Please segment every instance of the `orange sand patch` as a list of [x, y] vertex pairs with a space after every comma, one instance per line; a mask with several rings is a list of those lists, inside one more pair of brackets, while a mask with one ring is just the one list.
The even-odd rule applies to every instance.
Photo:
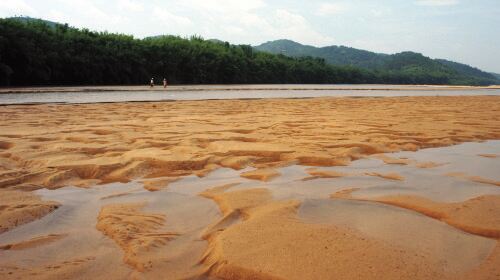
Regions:
[[484, 184], [488, 184], [498, 186], [500, 186], [500, 181], [496, 181], [491, 179], [484, 178], [479, 176], [472, 176], [462, 173], [449, 173], [445, 175], [447, 176], [464, 179], [467, 180]]
[[496, 154], [480, 154], [477, 156], [479, 156], [487, 158], [497, 158], [500, 156]]
[[[300, 203], [296, 201], [272, 201], [270, 191], [263, 189], [251, 189], [242, 191], [228, 192], [216, 191], [212, 193], [213, 199], [217, 202], [225, 216], [219, 223], [206, 237], [209, 242], [209, 248], [202, 262], [209, 267], [209, 274], [224, 279], [368, 279], [379, 276], [385, 279], [399, 279], [403, 278], [420, 279], [438, 279], [443, 276], [436, 261], [430, 256], [425, 256], [365, 237], [354, 231], [339, 227], [303, 223], [295, 216]], [[238, 218], [228, 221], [233, 213], [245, 213], [241, 222], [237, 223]]]
[[[43, 280], [58, 279], [78, 279], [82, 277], [82, 272], [90, 270], [97, 265], [95, 257], [82, 257], [51, 264], [45, 265], [38, 267], [23, 267], [12, 265], [14, 266], [4, 266], [0, 267], [0, 278], [5, 280], [16, 279], [39, 279]], [[124, 277], [124, 274], [117, 277]]]
[[302, 179], [302, 181], [307, 181], [322, 178], [338, 178], [342, 177], [347, 176], [347, 174], [339, 172], [328, 170], [321, 170], [314, 168], [309, 168], [311, 169], [307, 169], [307, 171], [310, 176]]
[[30, 192], [7, 190], [0, 189], [0, 234], [17, 226], [31, 222], [44, 216], [57, 209], [60, 205], [59, 203], [51, 201], [43, 201], [37, 196]]
[[387, 164], [403, 165], [407, 165], [411, 163], [412, 161], [408, 159], [396, 158], [391, 157], [386, 155], [377, 155], [374, 157], [383, 161]]
[[467, 280], [471, 279], [478, 280], [487, 280], [500, 279], [500, 240], [493, 251], [488, 257], [481, 265], [469, 272], [464, 275], [455, 277], [455, 279], [460, 279]]
[[346, 199], [352, 199], [352, 193], [356, 192], [357, 191], [361, 189], [359, 188], [346, 188], [344, 189], [339, 191], [335, 193], [330, 195], [331, 198]]
[[322, 178], [337, 178], [347, 176], [347, 174], [339, 172], [334, 171], [322, 170], [314, 169], [314, 168], [312, 169], [308, 169], [307, 172], [312, 176], [314, 176]]
[[443, 203], [437, 202], [421, 197], [408, 195], [386, 196], [372, 199], [358, 198], [353, 198], [352, 193], [358, 189], [353, 188], [344, 190], [331, 195], [332, 198], [336, 198], [378, 202], [395, 206], [415, 211], [435, 219], [445, 222], [450, 225], [466, 232], [487, 237], [500, 239], [500, 196], [482, 196], [462, 202], [454, 203]]
[[161, 252], [161, 247], [165, 246], [167, 242], [178, 234], [167, 232], [162, 232], [161, 228], [165, 222], [164, 215], [155, 214], [140, 212], [145, 204], [114, 204], [105, 206], [102, 208], [98, 216], [97, 229], [114, 240], [124, 251], [124, 262], [130, 265], [138, 271], [143, 272], [151, 269], [156, 262], [162, 262], [161, 258], [158, 256]]
[[421, 162], [416, 164], [416, 167], [424, 169], [439, 167], [445, 165], [446, 165], [446, 163], [442, 163], [428, 162]]
[[404, 179], [405, 178], [396, 173], [389, 173], [385, 174], [374, 172], [369, 172], [364, 174], [368, 176], [378, 177], [391, 180], [396, 180], [403, 181]]
[[67, 234], [50, 234], [50, 235], [38, 237], [28, 240], [12, 244], [0, 245], [0, 250], [20, 250], [32, 248], [42, 246], [59, 240], [67, 236]]
[[223, 214], [226, 216], [237, 210], [238, 212], [243, 214], [243, 218], [249, 216], [248, 211], [252, 209], [256, 206], [265, 202], [270, 201], [272, 197], [270, 193], [267, 189], [259, 188], [252, 189], [248, 190], [242, 190], [229, 192], [225, 192], [230, 188], [233, 187], [233, 183], [228, 185], [212, 188], [201, 193], [200, 195], [214, 200], [219, 206]]
[[245, 172], [240, 175], [241, 177], [254, 180], [258, 180], [266, 182], [271, 180], [276, 177], [280, 175], [280, 173], [274, 169], [270, 168], [265, 168], [263, 169], [258, 169], [251, 171]]
[[[373, 199], [353, 198], [352, 193], [359, 189], [352, 188], [343, 190], [331, 195], [332, 198], [343, 199], [347, 199], [378, 202], [415, 211], [430, 217], [447, 223], [452, 226], [469, 233], [492, 238], [500, 239], [500, 196], [483, 196], [457, 203], [439, 203], [422, 197], [401, 195], [395, 196], [387, 196]], [[478, 279], [482, 280], [497, 279], [500, 275], [500, 240], [496, 247], [486, 259], [477, 267], [463, 275], [454, 275], [449, 279]]]
[[[464, 142], [500, 138], [500, 121], [494, 113], [500, 110], [500, 98], [493, 96], [463, 96], [457, 97], [335, 98], [252, 100], [189, 101], [146, 103], [84, 104], [76, 105], [17, 105], [1, 107], [0, 158], [0, 187], [35, 188], [56, 188], [69, 185], [86, 186], [98, 183], [115, 182], [127, 182], [133, 179], [183, 176], [193, 174], [202, 176], [221, 166], [239, 169], [248, 165], [259, 168], [295, 163], [313, 166], [331, 166], [348, 164], [351, 160], [374, 154], [452, 145]], [[370, 121], [374, 115], [378, 115], [376, 121]]]
[[145, 180], [143, 181], [144, 189], [145, 189], [149, 191], [158, 191], [163, 190], [167, 188], [169, 184], [179, 180], [179, 178], [165, 178], [155, 179]]
[[249, 165], [255, 158], [256, 157], [244, 156], [237, 156], [233, 157], [228, 157], [221, 160], [220, 165], [223, 167], [231, 168], [237, 170], [243, 169]]

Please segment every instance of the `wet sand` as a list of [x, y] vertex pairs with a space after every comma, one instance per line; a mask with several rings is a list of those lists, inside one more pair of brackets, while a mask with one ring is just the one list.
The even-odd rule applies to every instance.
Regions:
[[289, 99], [66, 105], [21, 105], [0, 107], [0, 230], [0, 279], [34, 278], [155, 279], [159, 277], [170, 279], [198, 278], [203, 279], [363, 279], [378, 276], [388, 279], [495, 279], [500, 276], [499, 230], [499, 141], [445, 147], [462, 143], [500, 139], [500, 99], [494, 96], [462, 97], [327, 98], [296, 100]]

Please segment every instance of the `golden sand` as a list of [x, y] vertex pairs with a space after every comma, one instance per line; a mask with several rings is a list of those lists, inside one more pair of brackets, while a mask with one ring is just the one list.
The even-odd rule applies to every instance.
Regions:
[[3, 144], [0, 151], [0, 187], [28, 190], [45, 187], [54, 188], [71, 185], [86, 187], [97, 183], [125, 182], [142, 177], [177, 177], [192, 174], [205, 174], [218, 166], [240, 169], [248, 165], [263, 168], [267, 166], [295, 163], [314, 166], [331, 166], [348, 164], [351, 160], [372, 154], [450, 145], [468, 141], [477, 141], [500, 138], [500, 97], [474, 97], [335, 98], [292, 100], [236, 100], [187, 102], [14, 106], [0, 107], [1, 125], [0, 140]]
[[112, 238], [124, 251], [124, 262], [132, 266], [138, 271], [143, 272], [151, 268], [153, 264], [153, 260], [159, 261], [155, 254], [163, 246], [177, 234], [173, 233], [160, 231], [161, 227], [165, 222], [165, 217], [162, 215], [141, 212], [141, 208], [145, 205], [137, 204], [112, 204], [104, 207], [99, 214], [97, 225], [97, 229]]
[[492, 179], [483, 178], [479, 176], [471, 176], [464, 173], [449, 173], [445, 175], [447, 176], [454, 177], [472, 181], [484, 184], [488, 184], [498, 186], [500, 186], [500, 181], [490, 180]]
[[31, 248], [44, 245], [61, 239], [67, 236], [65, 235], [67, 234], [49, 234], [51, 235], [37, 237], [29, 240], [12, 244], [10, 244], [0, 245], [0, 250], [22, 250], [27, 248]]
[[468, 272], [464, 275], [456, 275], [451, 277], [451, 279], [497, 279], [500, 275], [500, 196], [481, 196], [463, 202], [453, 203], [440, 203], [422, 197], [405, 195], [389, 196], [368, 199], [355, 197], [351, 194], [359, 189], [351, 188], [340, 191], [330, 196], [335, 199], [343, 199], [378, 202], [418, 212], [434, 219], [440, 220], [458, 229], [472, 234], [497, 239], [497, 244], [495, 248], [484, 262], [473, 270]]
[[[429, 256], [418, 255], [364, 236], [356, 232], [342, 228], [302, 223], [296, 217], [296, 211], [300, 204], [296, 201], [272, 201], [268, 189], [251, 189], [253, 190], [217, 192], [212, 196], [226, 216], [220, 221], [228, 227], [218, 226], [206, 237], [209, 241], [209, 248], [203, 261], [209, 268], [209, 274], [224, 279], [370, 279], [374, 278], [395, 279], [407, 278], [416, 279], [437, 279], [443, 276], [438, 263]], [[234, 216], [233, 213], [244, 213], [242, 222], [227, 223], [228, 217]]]
[[59, 203], [48, 201], [43, 201], [35, 195], [29, 192], [10, 190], [3, 189], [0, 193], [0, 234], [15, 227], [38, 219], [46, 215], [59, 207]]
[[477, 235], [500, 239], [500, 196], [480, 196], [463, 202], [455, 203], [439, 203], [422, 197], [405, 195], [387, 196], [369, 199], [361, 198], [354, 198], [350, 195], [358, 189], [352, 188], [332, 194], [332, 198], [348, 199], [366, 201], [373, 201], [387, 204], [415, 211], [435, 219], [443, 221], [461, 230]]
[[241, 177], [249, 179], [264, 181], [264, 182], [269, 181], [276, 177], [280, 175], [280, 173], [274, 169], [270, 168], [266, 168], [264, 169], [258, 169], [251, 171], [245, 172], [241, 174]]
[[[204, 176], [220, 167], [229, 167], [237, 170], [249, 167], [256, 169], [242, 174], [246, 178], [267, 181], [279, 176], [279, 167], [294, 164], [313, 166], [341, 166], [368, 155], [451, 145], [469, 141], [500, 139], [500, 98], [494, 96], [462, 97], [335, 98], [268, 100], [238, 100], [66, 105], [0, 106], [0, 230], [5, 231], [43, 216], [58, 207], [58, 203], [42, 200], [30, 192], [42, 188], [57, 189], [65, 186], [90, 187], [99, 184], [140, 179], [147, 191], [160, 191], [179, 178], [189, 175]], [[209, 245], [202, 261], [203, 273], [225, 279], [365, 279], [369, 278], [406, 279], [493, 279], [497, 275], [500, 251], [497, 247], [480, 266], [464, 275], [452, 275], [442, 270], [441, 264], [430, 254], [417, 254], [366, 236], [352, 229], [330, 225], [310, 224], [299, 220], [296, 214], [301, 202], [293, 200], [275, 200], [268, 189], [233, 190], [237, 183], [205, 190], [200, 195], [216, 202], [222, 213], [221, 219], [204, 230], [203, 236]], [[142, 202], [105, 205], [100, 211], [96, 228], [115, 242], [124, 253], [124, 261], [138, 273], [147, 273], [152, 266], [159, 267], [168, 263], [160, 252], [179, 234], [164, 230], [169, 217], [148, 211]], [[376, 201], [418, 212], [473, 234], [498, 238], [498, 196], [482, 196], [468, 201], [452, 204], [440, 203], [417, 197], [386, 197]], [[78, 271], [68, 266], [90, 268], [93, 259], [77, 258], [58, 265], [56, 270], [46, 266], [23, 270], [19, 268], [0, 268], [0, 276], [26, 277], [35, 273], [41, 278], [74, 277]], [[54, 242], [54, 236], [43, 236], [36, 240], [28, 240], [26, 244], [0, 244], [5, 249]], [[309, 173], [314, 178], [337, 178], [348, 174], [310, 168]], [[414, 164], [405, 159], [377, 156], [387, 164]], [[397, 181], [405, 179], [397, 173], [369, 174]], [[338, 199], [350, 199], [351, 190], [346, 190], [334, 196]], [[437, 167], [439, 163], [414, 163], [424, 168]], [[491, 184], [467, 175], [459, 178]], [[119, 192], [103, 199], [118, 197], [128, 194]]]
[[403, 181], [404, 179], [405, 178], [396, 173], [384, 173], [370, 172], [365, 174], [368, 176], [379, 177], [384, 179], [395, 180]]

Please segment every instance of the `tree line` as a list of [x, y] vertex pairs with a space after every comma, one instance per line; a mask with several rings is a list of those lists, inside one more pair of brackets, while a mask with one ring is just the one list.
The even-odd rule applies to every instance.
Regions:
[[336, 66], [326, 63], [324, 59], [309, 57], [295, 58], [258, 51], [247, 45], [232, 45], [226, 42], [206, 40], [199, 37], [183, 38], [176, 36], [162, 36], [140, 39], [127, 35], [102, 32], [94, 32], [87, 29], [79, 29], [59, 24], [49, 24], [40, 20], [21, 21], [14, 19], [0, 19], [0, 85], [5, 86], [62, 85], [123, 85], [146, 84], [152, 76], [156, 80], [167, 78], [170, 84], [271, 84], [275, 83], [332, 84], [389, 83], [411, 84], [426, 83], [438, 84], [461, 83], [445, 73], [428, 73], [420, 69], [412, 69], [404, 71], [377, 71], [348, 66]]

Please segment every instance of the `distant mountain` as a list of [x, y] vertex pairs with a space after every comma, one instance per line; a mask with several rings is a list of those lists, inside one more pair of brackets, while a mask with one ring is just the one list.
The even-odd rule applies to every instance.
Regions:
[[438, 59], [434, 60], [438, 62], [447, 66], [464, 75], [468, 75], [490, 79], [491, 78], [499, 78], [499, 76], [496, 76], [491, 73], [488, 73], [481, 70], [477, 68], [464, 64], [451, 61], [443, 59]]
[[277, 40], [265, 43], [255, 47], [256, 50], [278, 54], [282, 54], [287, 56], [298, 57], [307, 56], [323, 58], [330, 64], [343, 65], [349, 65], [372, 69], [379, 67], [383, 64], [388, 55], [384, 54], [380, 54], [363, 50], [342, 46], [333, 46], [318, 48], [313, 46], [305, 45], [289, 40]]
[[11, 17], [8, 19], [17, 20], [24, 23], [33, 22], [40, 22], [44, 23], [50, 27], [54, 28], [55, 26], [60, 25], [64, 25], [59, 23], [51, 21], [40, 19], [24, 16], [19, 16], [15, 17]]
[[404, 52], [391, 55], [378, 53], [342, 46], [331, 46], [319, 48], [313, 46], [305, 45], [289, 40], [279, 40], [268, 42], [255, 47], [256, 50], [266, 52], [277, 54], [282, 54], [287, 56], [298, 57], [308, 56], [322, 58], [327, 62], [334, 65], [349, 65], [376, 71], [386, 71], [395, 72], [402, 75], [412, 75], [416, 74], [423, 75], [427, 73], [431, 73], [435, 76], [443, 76], [452, 77], [451, 81], [466, 80], [472, 84], [488, 84], [500, 82], [499, 77], [470, 66], [463, 64], [442, 59], [432, 59], [421, 54], [412, 52]]
[[489, 73], [498, 79], [500, 82], [500, 74], [496, 73]]
[[218, 44], [224, 44], [227, 43], [223, 41], [218, 39], [208, 39], [207, 41]]

